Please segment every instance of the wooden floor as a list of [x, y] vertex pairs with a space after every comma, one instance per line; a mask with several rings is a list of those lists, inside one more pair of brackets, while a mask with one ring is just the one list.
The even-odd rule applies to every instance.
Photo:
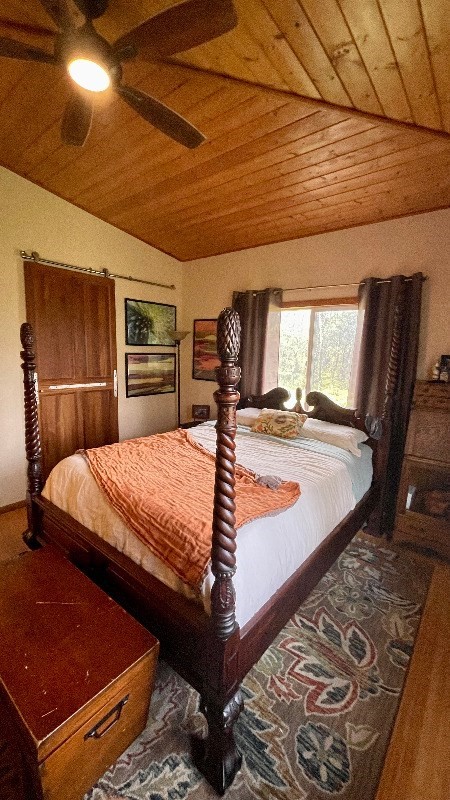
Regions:
[[22, 538], [22, 533], [27, 529], [27, 517], [25, 508], [20, 508], [0, 515], [0, 562], [8, 560], [28, 550]]
[[[436, 562], [431, 584], [403, 694], [387, 754], [376, 800], [449, 800], [450, 794], [450, 567]], [[26, 528], [26, 514], [24, 508], [0, 515], [0, 562], [14, 557], [27, 550], [20, 535]]]
[[387, 754], [376, 800], [448, 800], [450, 796], [450, 567], [438, 564], [435, 568], [408, 675]]

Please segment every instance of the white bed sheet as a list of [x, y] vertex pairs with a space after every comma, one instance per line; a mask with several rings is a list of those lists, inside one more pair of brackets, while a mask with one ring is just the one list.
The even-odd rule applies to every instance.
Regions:
[[[241, 627], [261, 608], [355, 505], [350, 474], [345, 464], [335, 458], [323, 454], [286, 446], [286, 442], [270, 441], [258, 434], [242, 436], [238, 433], [236, 439], [236, 461], [262, 475], [271, 474], [286, 480], [299, 481], [302, 495], [293, 506], [280, 513], [255, 520], [241, 527], [237, 534], [237, 569], [234, 581], [236, 592], [236, 618]], [[41, 494], [171, 588], [188, 597], [194, 597], [192, 590], [171, 572], [126, 525], [109, 503], [93, 477], [84, 456], [77, 454], [62, 460], [52, 471]], [[211, 451], [215, 450], [216, 433], [212, 424], [206, 424], [189, 431], [194, 438]], [[209, 600], [213, 577], [210, 571], [202, 585], [202, 598], [205, 609], [209, 612]]]

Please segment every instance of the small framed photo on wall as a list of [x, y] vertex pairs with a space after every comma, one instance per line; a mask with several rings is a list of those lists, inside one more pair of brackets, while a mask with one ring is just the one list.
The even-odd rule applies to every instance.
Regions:
[[194, 421], [205, 421], [209, 420], [210, 414], [210, 405], [206, 404], [192, 404], [192, 416]]

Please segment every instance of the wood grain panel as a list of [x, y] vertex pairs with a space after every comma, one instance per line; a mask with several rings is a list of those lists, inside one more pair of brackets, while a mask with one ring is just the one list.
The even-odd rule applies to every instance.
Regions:
[[[448, 18], [438, 0], [365, 0], [359, 4], [346, 0], [235, 0], [239, 21], [235, 30], [168, 63], [153, 64], [135, 59], [124, 65], [124, 81], [158, 98], [192, 121], [208, 138], [199, 149], [188, 151], [150, 126], [116, 96], [97, 97], [92, 131], [83, 149], [61, 144], [59, 129], [70, 83], [62, 71], [46, 64], [28, 64], [0, 58], [0, 162], [12, 170], [129, 233], [183, 260], [444, 207], [450, 203], [450, 188], [447, 177], [449, 137], [429, 128], [449, 129]], [[96, 25], [110, 41], [158, 11], [171, 5], [173, 0], [141, 0], [140, 4], [116, 0]], [[11, 21], [53, 27], [38, 1], [0, 0], [0, 28], [4, 33]], [[50, 47], [49, 37], [43, 34], [41, 46]], [[21, 29], [17, 36], [25, 41], [28, 35]]]
[[397, 716], [377, 794], [375, 800], [419, 800], [444, 799], [450, 795], [450, 774], [445, 765], [450, 762], [449, 722], [450, 718], [450, 674], [448, 668], [450, 654], [450, 568], [438, 564], [435, 569], [413, 654], [403, 695]]

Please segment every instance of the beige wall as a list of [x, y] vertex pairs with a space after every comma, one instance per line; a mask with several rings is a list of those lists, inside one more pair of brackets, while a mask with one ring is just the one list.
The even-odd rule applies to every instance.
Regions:
[[0, 372], [2, 389], [0, 403], [0, 507], [23, 499], [25, 494], [25, 473], [22, 386], [21, 380], [19, 328], [25, 317], [25, 304], [22, 261], [19, 250], [36, 251], [44, 258], [115, 272], [176, 285], [176, 291], [116, 279], [117, 345], [119, 388], [119, 431], [122, 439], [172, 428], [176, 423], [176, 394], [131, 398], [125, 398], [124, 367], [125, 351], [141, 352], [147, 348], [125, 348], [124, 321], [124, 300], [125, 296], [176, 305], [180, 320], [183, 269], [179, 262], [101, 221], [6, 170], [0, 167]]
[[[418, 371], [418, 378], [428, 378], [431, 366], [441, 353], [450, 353], [449, 311], [450, 305], [450, 209], [387, 222], [286, 242], [201, 260], [186, 264], [184, 281], [183, 326], [191, 331], [194, 318], [215, 317], [223, 307], [230, 304], [233, 290], [241, 290], [279, 286], [285, 288], [357, 282], [368, 276], [408, 275], [420, 270], [429, 278], [424, 285]], [[182, 418], [189, 420], [191, 403], [210, 403], [213, 407], [212, 393], [215, 387], [213, 383], [193, 380], [191, 376], [192, 342], [191, 336], [186, 344], [182, 361]]]
[[[119, 426], [121, 439], [170, 429], [176, 422], [176, 394], [125, 399], [124, 356], [126, 350], [124, 332], [124, 297], [132, 297], [177, 305], [177, 327], [192, 331], [194, 318], [215, 317], [231, 300], [232, 291], [271, 286], [292, 287], [357, 281], [370, 275], [386, 276], [422, 270], [430, 279], [425, 283], [420, 343], [418, 377], [427, 377], [432, 364], [440, 354], [450, 352], [450, 339], [448, 319], [449, 295], [450, 209], [374, 225], [287, 242], [182, 264], [0, 167], [0, 372], [2, 383], [0, 406], [0, 507], [23, 499], [25, 491], [25, 472], [19, 328], [25, 317], [25, 303], [20, 249], [37, 251], [45, 258], [97, 268], [176, 285], [176, 291], [116, 280], [117, 338], [119, 385]], [[182, 419], [190, 419], [192, 402], [213, 404], [215, 383], [192, 380], [192, 338], [191, 334], [181, 343], [182, 367]], [[136, 353], [146, 348], [132, 348]]]

